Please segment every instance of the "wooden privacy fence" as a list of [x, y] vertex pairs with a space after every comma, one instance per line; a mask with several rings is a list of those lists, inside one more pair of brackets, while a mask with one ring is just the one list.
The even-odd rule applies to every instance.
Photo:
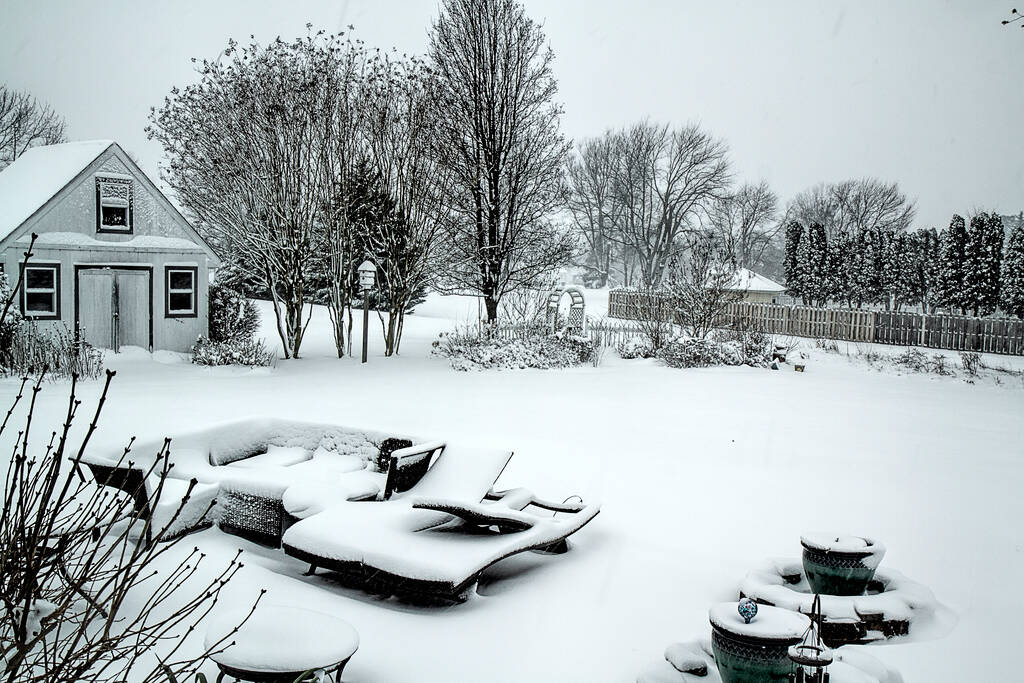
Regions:
[[[1024, 355], [1024, 321], [1013, 319], [980, 318], [954, 315], [926, 315], [917, 313], [885, 312], [737, 302], [728, 305], [719, 320], [719, 325], [726, 327], [747, 327], [775, 334], [860, 342], [927, 347], [931, 348], [1003, 354]], [[611, 290], [609, 294], [609, 317], [631, 320], [649, 319], [651, 313], [658, 310], [663, 316], [669, 309], [668, 298], [663, 295], [651, 295], [629, 290]]]

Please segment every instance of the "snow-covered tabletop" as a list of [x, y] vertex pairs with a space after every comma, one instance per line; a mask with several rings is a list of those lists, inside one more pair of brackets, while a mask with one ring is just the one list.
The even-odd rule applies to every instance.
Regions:
[[715, 604], [709, 611], [709, 618], [712, 626], [731, 634], [764, 640], [779, 640], [790, 641], [800, 639], [811, 622], [804, 614], [769, 606], [760, 606], [755, 617], [748, 623], [738, 614], [736, 601]]
[[[220, 666], [253, 673], [299, 674], [308, 670], [331, 669], [347, 661], [359, 647], [359, 636], [352, 626], [338, 617], [315, 611], [296, 607], [261, 604], [246, 621], [247, 611], [227, 610], [212, 616], [208, 625], [204, 646], [215, 651], [211, 658]], [[231, 632], [244, 620], [236, 633]]]

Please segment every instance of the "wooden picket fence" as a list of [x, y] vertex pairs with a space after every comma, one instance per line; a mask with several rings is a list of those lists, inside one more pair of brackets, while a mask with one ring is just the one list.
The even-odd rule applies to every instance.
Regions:
[[[1004, 318], [981, 318], [953, 315], [926, 315], [918, 313], [886, 312], [738, 302], [727, 306], [718, 323], [723, 327], [746, 327], [774, 334], [859, 342], [876, 343], [1024, 356], [1024, 321]], [[609, 317], [630, 320], [646, 319], [654, 311], [664, 313], [669, 305], [667, 297], [628, 290], [610, 290], [609, 295]]]
[[[583, 336], [588, 336], [595, 344], [615, 347], [629, 339], [641, 336], [642, 332], [639, 326], [635, 323], [612, 321], [605, 319], [593, 319], [587, 318]], [[492, 334], [504, 339], [521, 339], [551, 332], [544, 324], [520, 324], [502, 324], [485, 329], [481, 328], [480, 333]]]

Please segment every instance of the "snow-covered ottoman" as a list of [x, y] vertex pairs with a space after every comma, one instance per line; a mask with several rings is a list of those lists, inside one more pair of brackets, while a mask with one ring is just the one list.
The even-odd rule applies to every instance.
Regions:
[[264, 604], [258, 606], [250, 617], [247, 611], [230, 610], [213, 616], [208, 624], [204, 647], [213, 653], [210, 658], [219, 666], [218, 683], [227, 675], [239, 680], [263, 683], [292, 683], [305, 671], [333, 672], [334, 681], [340, 682], [343, 669], [359, 647], [359, 635], [349, 623], [335, 616], [304, 608]]

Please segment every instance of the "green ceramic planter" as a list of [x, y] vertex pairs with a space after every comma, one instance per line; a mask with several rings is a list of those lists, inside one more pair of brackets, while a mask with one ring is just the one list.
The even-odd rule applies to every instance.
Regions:
[[864, 594], [885, 552], [884, 546], [865, 538], [816, 534], [802, 537], [804, 573], [813, 592], [822, 595], [855, 596]]
[[722, 603], [712, 608], [709, 613], [712, 629], [712, 648], [716, 664], [723, 683], [788, 683], [790, 674], [794, 672], [794, 665], [788, 655], [788, 648], [800, 642], [803, 633], [810, 623], [806, 615], [768, 606], [761, 606], [756, 617], [747, 625], [737, 613], [735, 603]]

